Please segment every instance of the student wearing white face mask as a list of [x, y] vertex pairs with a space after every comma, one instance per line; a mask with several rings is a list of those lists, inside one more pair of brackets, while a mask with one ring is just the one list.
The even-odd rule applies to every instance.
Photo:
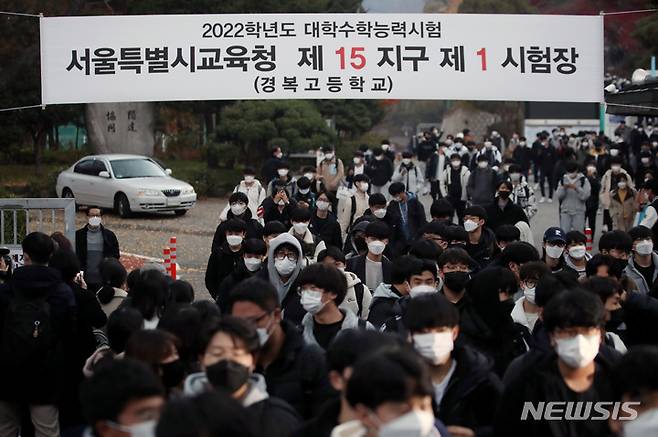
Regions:
[[631, 229], [638, 209], [636, 198], [637, 192], [629, 185], [629, 181], [625, 174], [620, 174], [616, 189], [611, 192], [610, 213], [613, 225], [613, 229], [627, 231]]
[[261, 270], [267, 251], [266, 243], [261, 239], [248, 239], [244, 241], [242, 262], [237, 265], [236, 267], [220, 284], [216, 298], [217, 303], [223, 314], [229, 311], [228, 303], [232, 290], [241, 282], [257, 274]]
[[554, 352], [531, 351], [520, 358], [513, 373], [504, 377], [507, 381], [496, 419], [495, 435], [516, 435], [533, 436], [548, 435], [571, 436], [589, 436], [610, 435], [607, 420], [589, 420], [595, 415], [593, 407], [590, 411], [588, 420], [545, 420], [544, 416], [538, 420], [522, 420], [522, 413], [525, 401], [536, 402], [549, 399], [555, 402], [572, 402], [577, 405], [586, 402], [608, 402], [617, 400], [611, 386], [611, 373], [620, 355], [612, 350], [603, 354], [602, 336], [605, 319], [603, 306], [598, 296], [584, 290], [566, 290], [551, 299], [543, 310], [543, 321]]
[[542, 260], [553, 273], [565, 270], [570, 271], [576, 274], [576, 272], [565, 264], [563, 255], [566, 245], [566, 234], [560, 227], [550, 227], [545, 231], [543, 239], [543, 247]]
[[368, 250], [366, 254], [355, 256], [347, 260], [347, 265], [346, 270], [356, 274], [362, 282], [366, 284], [370, 290], [375, 290], [382, 282], [390, 284], [391, 277], [390, 275], [392, 263], [383, 254], [390, 237], [390, 228], [383, 222], [370, 222], [365, 229], [365, 239]]
[[622, 167], [623, 159], [619, 156], [611, 158], [610, 169], [606, 170], [601, 179], [601, 187], [599, 196], [600, 202], [604, 211], [604, 231], [608, 231], [613, 229], [613, 224], [610, 216], [611, 198], [612, 191], [617, 189], [621, 175], [624, 175], [627, 182], [628, 183], [627, 188], [634, 189], [634, 187], [632, 179], [626, 170]]
[[257, 276], [270, 282], [275, 288], [279, 297], [284, 318], [296, 324], [300, 323], [305, 313], [300, 303], [300, 295], [296, 292], [299, 286], [297, 280], [299, 273], [307, 263], [302, 251], [301, 245], [297, 239], [289, 233], [282, 233], [270, 241], [268, 250], [267, 263], [259, 272]]
[[638, 226], [631, 229], [629, 233], [633, 242], [632, 247], [632, 256], [628, 259], [628, 264], [624, 270], [625, 274], [637, 284], [639, 293], [647, 295], [650, 292], [658, 274], [658, 255], [654, 250], [653, 239], [654, 235], [650, 229], [643, 226]]
[[303, 337], [306, 344], [319, 346], [326, 350], [330, 343], [344, 329], [375, 329], [372, 325], [360, 318], [352, 311], [339, 308], [345, 297], [347, 290], [347, 284], [344, 274], [334, 267], [323, 264], [313, 264], [303, 269], [298, 278], [300, 301], [302, 306], [306, 312], [301, 324], [303, 332]]
[[564, 258], [566, 265], [577, 272], [579, 278], [584, 278], [586, 275], [586, 263], [592, 258], [591, 254], [586, 251], [586, 237], [582, 232], [576, 231], [571, 231], [566, 233], [566, 248], [564, 254]]
[[353, 195], [342, 198], [338, 201], [337, 214], [339, 224], [344, 235], [348, 232], [349, 228], [362, 216], [368, 208], [368, 202], [369, 196], [368, 191], [370, 187], [370, 179], [366, 174], [361, 174], [354, 177], [353, 181], [354, 185]]
[[[255, 169], [248, 167], [243, 172], [243, 180], [234, 188], [233, 193], [238, 193], [238, 192], [246, 194], [248, 201], [244, 203], [250, 208], [252, 218], [257, 218], [257, 210], [263, 201], [267, 196], [266, 190], [261, 183], [255, 176]], [[229, 204], [222, 212], [220, 216], [220, 220], [225, 221], [231, 205]]]
[[298, 207], [311, 210], [315, 209], [316, 198], [316, 194], [312, 191], [311, 186], [311, 182], [306, 176], [302, 176], [296, 181], [297, 187], [297, 191], [293, 197], [297, 201]]
[[585, 222], [586, 202], [590, 195], [591, 191], [591, 187], [587, 178], [582, 173], [578, 171], [578, 164], [574, 161], [568, 161], [565, 166], [567, 172], [558, 183], [556, 194], [560, 204], [559, 208], [560, 212], [560, 227], [567, 232], [573, 230], [583, 232], [585, 227]]
[[322, 239], [316, 235], [312, 233], [310, 229], [311, 213], [308, 209], [300, 208], [296, 208], [291, 213], [291, 223], [292, 225], [289, 231], [290, 234], [297, 238], [301, 245], [303, 253], [307, 260], [312, 263], [316, 260], [318, 253], [325, 249], [326, 245]]
[[102, 224], [102, 209], [95, 207], [89, 207], [87, 211], [87, 225], [76, 231], [76, 251], [80, 264], [81, 268], [84, 272], [84, 278], [89, 290], [95, 292], [100, 288], [101, 283], [100, 270], [99, 270], [102, 260], [109, 257], [119, 259], [120, 256], [119, 245], [116, 235]]
[[438, 294], [429, 294], [411, 299], [403, 317], [403, 322], [409, 332], [412, 345], [429, 365], [434, 395], [435, 415], [447, 426], [447, 430], [454, 435], [481, 435], [491, 432], [495, 415], [495, 409], [502, 392], [502, 384], [499, 378], [494, 374], [490, 360], [482, 354], [469, 346], [455, 345], [459, 333], [460, 317], [458, 309], [444, 297]]
[[528, 350], [534, 342], [532, 336], [536, 323], [539, 319], [540, 309], [536, 302], [536, 287], [539, 280], [551, 272], [543, 262], [537, 261], [526, 263], [519, 268], [520, 284], [523, 296], [517, 299], [511, 313], [512, 320], [521, 327], [525, 345]]
[[402, 160], [396, 169], [392, 177], [392, 182], [403, 182], [407, 190], [407, 191], [417, 195], [421, 194], [424, 182], [424, 175], [413, 162], [413, 153], [406, 151], [402, 153]]
[[290, 196], [294, 196], [296, 194], [297, 190], [296, 178], [290, 174], [290, 167], [288, 163], [284, 161], [280, 161], [277, 166], [277, 177], [269, 182], [267, 189], [267, 196], [272, 196], [276, 192], [276, 188], [283, 186], [287, 192]]
[[313, 233], [325, 242], [327, 246], [341, 247], [343, 243], [341, 228], [335, 216], [330, 209], [332, 204], [332, 194], [323, 191], [318, 194], [316, 203], [316, 207], [312, 214], [310, 228]]
[[220, 223], [217, 227], [213, 239], [212, 246], [213, 250], [217, 250], [225, 241], [225, 229], [227, 221], [234, 218], [243, 220], [246, 225], [246, 231], [245, 238], [262, 238], [263, 234], [263, 229], [262, 220], [257, 217], [250, 207], [250, 201], [248, 195], [239, 191], [231, 194], [226, 207], [220, 215]]
[[220, 246], [212, 249], [208, 262], [205, 277], [205, 281], [206, 287], [213, 298], [217, 298], [222, 281], [237, 268], [241, 261], [244, 253], [243, 244], [246, 233], [246, 223], [242, 220], [234, 218], [227, 221], [224, 227], [225, 236], [224, 241]]

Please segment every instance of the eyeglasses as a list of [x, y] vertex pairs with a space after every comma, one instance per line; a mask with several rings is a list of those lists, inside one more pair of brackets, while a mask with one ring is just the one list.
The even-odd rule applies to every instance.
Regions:
[[282, 261], [286, 258], [291, 261], [296, 262], [298, 259], [298, 254], [293, 252], [279, 252], [275, 254], [275, 259], [281, 261]]
[[247, 321], [252, 324], [257, 325], [268, 316], [272, 313], [264, 313], [263, 315], [246, 318], [244, 319]]

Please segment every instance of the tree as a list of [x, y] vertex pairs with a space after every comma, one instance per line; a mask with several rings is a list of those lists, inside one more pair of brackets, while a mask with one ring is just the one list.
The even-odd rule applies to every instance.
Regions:
[[[636, 38], [646, 50], [648, 56], [654, 55], [658, 57], [658, 15], [656, 12], [647, 14], [647, 16], [637, 21], [635, 30], [631, 35]], [[646, 7], [653, 8], [658, 8], [658, 0], [654, 0]]]
[[325, 118], [333, 118], [340, 137], [346, 137], [349, 139], [353, 139], [368, 131], [378, 123], [384, 117], [384, 110], [379, 100], [318, 100], [313, 103]]
[[221, 116], [221, 120], [217, 128], [216, 136], [217, 142], [229, 142], [236, 146], [240, 147], [239, 162], [263, 159], [267, 156], [268, 148], [275, 144], [285, 147], [288, 151], [299, 152], [317, 148], [321, 146], [333, 143], [335, 136], [328, 126], [320, 113], [311, 102], [300, 100], [254, 100], [237, 102], [233, 105], [223, 108]]

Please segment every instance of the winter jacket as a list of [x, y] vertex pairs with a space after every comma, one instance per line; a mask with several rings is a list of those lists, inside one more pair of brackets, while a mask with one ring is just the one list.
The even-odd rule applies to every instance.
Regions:
[[389, 319], [395, 315], [394, 310], [394, 305], [402, 296], [393, 286], [382, 282], [375, 290], [373, 294], [368, 320], [377, 330]]
[[[302, 333], [305, 344], [320, 347], [320, 346], [316, 339], [313, 331], [315, 324], [314, 316], [307, 312], [301, 323], [302, 329]], [[371, 324], [366, 321], [361, 322], [354, 312], [342, 310], [344, 317], [341, 325], [341, 329], [337, 335], [340, 335], [340, 331], [348, 329], [359, 329], [362, 327], [373, 330], [375, 329]]]
[[633, 257], [629, 257], [628, 264], [624, 270], [624, 274], [634, 281], [638, 288], [639, 293], [646, 295], [650, 293], [653, 283], [658, 275], [658, 255], [655, 251], [651, 253], [654, 268], [653, 277], [653, 282], [650, 284], [648, 284], [643, 275], [639, 272], [635, 266], [635, 262]]
[[471, 162], [470, 166], [471, 170], [475, 170], [477, 167], [477, 162], [479, 157], [483, 155], [487, 157], [489, 165], [489, 168], [501, 166], [500, 165], [502, 161], [502, 156], [499, 150], [493, 146], [490, 148], [483, 148], [475, 152], [471, 158]]
[[[466, 166], [462, 165], [460, 169], [461, 196], [459, 200], [464, 201], [468, 201], [468, 185], [471, 173]], [[452, 184], [451, 176], [451, 172], [452, 168], [448, 167], [445, 172], [444, 171], [440, 180], [440, 189], [442, 197], [449, 197], [450, 187]]]
[[496, 407], [502, 395], [503, 387], [501, 381], [492, 370], [492, 364], [485, 356], [474, 349], [467, 346], [456, 346], [451, 355], [456, 363], [456, 368], [448, 383], [441, 401], [435, 411], [435, 416], [448, 426], [462, 426], [474, 430], [476, 435], [486, 435], [491, 433], [495, 417]]
[[610, 384], [611, 371], [621, 354], [613, 350], [603, 355], [603, 344], [596, 358], [596, 371], [591, 388], [582, 394], [575, 393], [567, 387], [558, 369], [557, 356], [553, 351], [546, 353], [539, 351], [531, 351], [519, 358], [509, 370], [515, 372], [505, 377], [506, 383], [495, 421], [495, 436], [519, 435], [538, 437], [558, 436], [556, 437], [606, 436], [611, 435], [606, 420], [534, 420], [530, 414], [528, 420], [521, 419], [525, 402], [532, 402], [535, 408], [539, 402], [590, 401], [617, 401]]
[[624, 340], [627, 345], [650, 344], [654, 344], [658, 343], [658, 299], [648, 295], [635, 292], [629, 292], [625, 301], [621, 302], [624, 313], [624, 322], [627, 328], [624, 336]]
[[425, 209], [419, 199], [410, 193], [407, 193], [407, 222], [409, 239], [406, 237], [403, 227], [402, 213], [401, 210], [402, 206], [399, 202], [391, 201], [387, 208], [387, 213], [385, 218], [392, 230], [390, 242], [391, 253], [395, 256], [401, 256], [405, 251], [407, 245], [415, 236], [420, 229], [426, 225], [427, 221]]
[[613, 223], [613, 227], [614, 229], [628, 232], [633, 226], [634, 219], [638, 209], [635, 197], [637, 193], [633, 190], [627, 189], [625, 198], [623, 202], [622, 201], [618, 190], [615, 190], [610, 193], [611, 200], [610, 205], [610, 213]]
[[[263, 266], [257, 276], [271, 283], [277, 291], [284, 319], [289, 320], [298, 326], [306, 312], [301, 305], [298, 291], [299, 285], [297, 282], [297, 278], [301, 270], [307, 265], [307, 261], [303, 254], [301, 245], [297, 239], [292, 235], [288, 233], [283, 233], [270, 241], [266, 266]], [[286, 282], [283, 282], [275, 267], [275, 259], [274, 255], [279, 246], [285, 243], [293, 245], [297, 250], [299, 254], [297, 265]]]
[[326, 249], [326, 244], [321, 239], [316, 236], [308, 229], [306, 231], [302, 239], [298, 237], [294, 234], [294, 229], [292, 226], [289, 230], [289, 234], [293, 235], [299, 242], [302, 248], [303, 254], [307, 259], [309, 263], [314, 263], [317, 258], [318, 254], [322, 251]]
[[523, 304], [525, 297], [521, 297], [516, 301], [511, 313], [511, 317], [516, 326], [522, 334], [526, 351], [530, 350], [534, 343], [532, 333], [539, 320], [538, 317], [531, 326], [524, 309]]
[[552, 145], [546, 146], [541, 145], [536, 151], [539, 159], [539, 163], [541, 170], [547, 174], [552, 173], [554, 169], [555, 165], [558, 160], [558, 156], [557, 151]]
[[[574, 263], [570, 255], [565, 251], [563, 257], [565, 265], [577, 273], [579, 279], [586, 277], [586, 267], [578, 268]], [[586, 252], [585, 255], [585, 260], [588, 261], [593, 257], [590, 253]]]
[[536, 199], [534, 193], [534, 191], [527, 182], [526, 176], [521, 176], [520, 180], [515, 186], [513, 183], [512, 193], [511, 191], [510, 199], [513, 203], [521, 207], [525, 213], [528, 219], [530, 219], [537, 213]]
[[101, 308], [107, 317], [122, 305], [123, 301], [128, 297], [128, 293], [124, 290], [116, 287], [114, 289], [114, 297], [106, 304], [101, 304]]
[[285, 189], [289, 199], [293, 198], [297, 192], [298, 188], [297, 185], [297, 181], [295, 177], [287, 176], [287, 179], [285, 183], [281, 181], [278, 177], [274, 179], [268, 184], [267, 189], [266, 196], [272, 197], [274, 193], [274, 187], [278, 185], [285, 185]]
[[407, 165], [401, 163], [396, 169], [392, 177], [392, 182], [400, 182], [404, 183], [406, 190], [417, 195], [422, 189], [424, 182], [424, 176], [417, 166], [415, 164], [411, 163]]
[[329, 383], [327, 375], [326, 363], [323, 350], [317, 346], [305, 344], [302, 336], [298, 329], [291, 322], [284, 320], [280, 324], [285, 336], [285, 340], [278, 355], [272, 363], [266, 368], [257, 367], [256, 372], [263, 375], [267, 384], [268, 393], [289, 403], [302, 417], [307, 418], [315, 416], [319, 411], [324, 402], [333, 397], [334, 392]]
[[425, 179], [433, 182], [438, 180], [439, 181], [445, 176], [445, 172], [450, 170], [449, 161], [449, 156], [445, 154], [441, 154], [437, 152], [432, 154], [429, 159], [427, 166], [425, 175]]
[[217, 290], [215, 300], [220, 309], [223, 314], [230, 313], [230, 309], [228, 305], [231, 292], [235, 286], [244, 280], [256, 275], [260, 270], [260, 269], [253, 272], [249, 271], [242, 260], [237, 263], [237, 264], [233, 271], [222, 280]]
[[347, 283], [347, 292], [343, 301], [340, 305], [339, 308], [351, 311], [363, 320], [368, 320], [369, 310], [372, 299], [372, 295], [365, 283], [360, 280], [357, 275], [346, 270], [344, 273]]
[[324, 160], [317, 166], [317, 175], [322, 177], [322, 182], [326, 190], [332, 192], [336, 192], [342, 181], [345, 175], [345, 169], [342, 160], [334, 157], [331, 161]]
[[273, 197], [267, 197], [263, 202], [262, 206], [263, 208], [263, 219], [265, 223], [272, 221], [279, 221], [287, 227], [291, 226], [290, 217], [291, 211], [295, 209], [297, 205], [295, 199], [290, 199], [288, 203], [283, 206], [283, 209], [280, 210], [278, 205], [274, 202]]
[[10, 281], [0, 286], [0, 352], [4, 339], [5, 322], [12, 303], [22, 299], [26, 300], [45, 299], [49, 307], [52, 332], [52, 346], [43, 359], [29, 359], [18, 363], [14, 354], [0, 353], [0, 400], [32, 404], [53, 404], [64, 390], [69, 389], [59, 377], [66, 369], [70, 356], [66, 353], [75, 347], [77, 305], [73, 291], [62, 280], [59, 272], [47, 266], [29, 265], [15, 269]]
[[[251, 238], [262, 239], [263, 235], [263, 227], [257, 219], [254, 219], [251, 210], [247, 209], [242, 216], [237, 217], [246, 223], [247, 227], [245, 239]], [[226, 220], [219, 224], [216, 229], [215, 233], [213, 237], [212, 246], [213, 250], [217, 250], [226, 242], [226, 221], [236, 217], [229, 209], [226, 218]]]
[[619, 173], [615, 174], [611, 169], [605, 172], [601, 180], [601, 185], [599, 197], [601, 205], [603, 206], [603, 209], [610, 209], [611, 199], [611, 191], [617, 187], [618, 177], [619, 174], [625, 174], [629, 189], [634, 190], [633, 180], [625, 169], [621, 168]]
[[237, 268], [242, 261], [244, 251], [242, 247], [236, 252], [232, 251], [225, 241], [218, 249], [212, 251], [209, 258], [205, 275], [205, 285], [213, 298], [217, 298], [220, 286], [223, 280]]
[[[103, 237], [103, 258], [112, 258], [119, 259], [120, 255], [119, 244], [116, 236], [113, 232], [101, 225], [100, 226]], [[88, 227], [86, 226], [76, 231], [76, 253], [80, 262], [81, 270], [86, 271], [87, 269], [87, 237]]]
[[364, 212], [369, 208], [368, 203], [369, 195], [365, 193], [358, 192], [349, 197], [341, 198], [338, 203], [338, 222], [341, 228], [342, 233], [346, 234], [351, 225], [359, 218], [363, 216]]
[[502, 225], [514, 225], [520, 221], [528, 223], [529, 220], [524, 211], [521, 207], [513, 203], [514, 202], [509, 198], [502, 210], [497, 202], [495, 202], [486, 208], [488, 218], [487, 219], [487, 226], [491, 229], [496, 229]]
[[[248, 187], [243, 179], [234, 189], [232, 193], [240, 192], [246, 194], [248, 198], [248, 207], [251, 212], [251, 217], [258, 217], [257, 210], [267, 196], [266, 189], [261, 185], [260, 181], [256, 180]], [[220, 220], [223, 221], [227, 220], [227, 215], [230, 210], [230, 205], [228, 203], [220, 215]]]
[[598, 210], [599, 204], [599, 194], [601, 190], [601, 185], [598, 177], [588, 176], [588, 180], [590, 183], [591, 189], [591, 193], [589, 197], [586, 202], [586, 207], [587, 211]]
[[335, 217], [330, 212], [326, 219], [322, 219], [317, 216], [317, 214], [313, 214], [311, 218], [310, 227], [311, 231], [323, 241], [324, 241], [327, 246], [334, 246], [340, 248], [343, 246], [343, 242], [342, 238], [341, 229]]
[[[576, 179], [572, 181], [566, 174], [561, 180], [556, 191], [556, 195], [560, 203], [560, 212], [567, 214], [584, 214], [586, 211], [586, 200], [590, 197], [591, 189], [588, 179], [581, 173], [579, 173]], [[572, 184], [576, 187], [572, 189], [564, 188], [564, 184]]]
[[472, 204], [477, 205], [486, 206], [493, 203], [495, 194], [497, 187], [498, 177], [495, 171], [489, 167], [485, 169], [475, 168], [470, 174], [467, 185], [468, 194]]
[[472, 244], [467, 241], [466, 250], [468, 253], [481, 267], [485, 267], [490, 261], [493, 255], [494, 247], [496, 244], [495, 233], [488, 227], [483, 227], [480, 239], [477, 244]]
[[[354, 273], [363, 284], [366, 284], [366, 258], [367, 254], [363, 254], [349, 259], [347, 261], [345, 270], [348, 272]], [[392, 264], [390, 260], [384, 256], [382, 258], [382, 265], [383, 283], [390, 283], [391, 279], [391, 274]]]
[[391, 179], [393, 175], [394, 171], [394, 167], [392, 161], [386, 158], [380, 159], [382, 160], [374, 159], [370, 162], [370, 165], [366, 169], [366, 174], [370, 177], [372, 185], [381, 187], [387, 184]]

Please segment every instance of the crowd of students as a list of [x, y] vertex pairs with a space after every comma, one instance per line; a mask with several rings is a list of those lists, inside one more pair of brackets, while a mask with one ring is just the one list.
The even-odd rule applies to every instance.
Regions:
[[[213, 239], [204, 283], [213, 300], [198, 299], [190, 283], [171, 279], [157, 263], [128, 273], [120, 262], [117, 237], [102, 225], [102, 210], [89, 208], [87, 225], [77, 232], [75, 248], [62, 234], [31, 233], [22, 240], [25, 265], [12, 271], [2, 257], [0, 284], [0, 436], [292, 436], [607, 436], [646, 436], [658, 431], [658, 283], [658, 255], [653, 251], [658, 232], [658, 180], [653, 179], [657, 137], [647, 125], [635, 149], [636, 131], [620, 127], [618, 141], [591, 134], [539, 133], [534, 145], [515, 135], [507, 142], [495, 131], [480, 143], [467, 131], [445, 138], [435, 129], [416, 138], [414, 149], [396, 153], [387, 141], [372, 150], [362, 146], [346, 167], [329, 146], [321, 150], [317, 167], [301, 169], [300, 178], [293, 175], [280, 147], [274, 148], [259, 177], [248, 167], [223, 211]], [[529, 225], [537, 210], [529, 178], [533, 173], [544, 198], [560, 200], [559, 225], [546, 229], [538, 252]], [[610, 409], [611, 420], [569, 420], [569, 416], [522, 418], [543, 401]], [[585, 219], [593, 226], [599, 206], [604, 210], [604, 228], [594, 255], [586, 250]], [[632, 402], [635, 417], [623, 417], [617, 402]], [[432, 196], [428, 217], [421, 197]]]

